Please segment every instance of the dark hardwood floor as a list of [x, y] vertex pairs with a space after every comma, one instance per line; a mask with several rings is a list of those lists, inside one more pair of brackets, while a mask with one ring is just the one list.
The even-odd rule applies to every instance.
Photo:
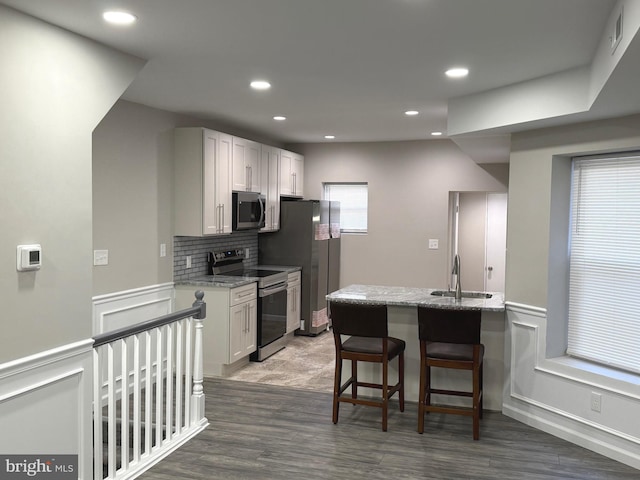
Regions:
[[409, 479], [476, 480], [524, 479], [541, 480], [576, 479], [583, 480], [640, 479], [639, 471], [527, 426], [496, 412], [486, 412], [482, 421], [479, 441], [472, 441], [470, 418], [450, 415], [427, 415], [424, 435], [417, 434], [417, 404], [408, 402], [402, 414], [394, 402], [390, 409], [388, 431], [383, 433], [380, 427], [381, 415], [378, 408], [341, 404], [339, 424], [334, 425], [331, 420], [332, 397], [330, 393], [220, 379], [205, 379], [206, 414], [210, 424], [207, 429], [139, 478], [143, 480], [208, 479], [293, 479], [297, 480], [340, 479], [405, 480]]

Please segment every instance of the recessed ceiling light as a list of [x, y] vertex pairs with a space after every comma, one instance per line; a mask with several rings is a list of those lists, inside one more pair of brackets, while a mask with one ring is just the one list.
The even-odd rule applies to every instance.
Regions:
[[137, 20], [136, 16], [130, 13], [121, 11], [107, 11], [103, 13], [103, 19], [108, 22], [113, 24], [122, 25], [129, 25], [133, 23]]
[[282, 121], [286, 120], [286, 117], [284, 116], [274, 116], [273, 119], [277, 121]]
[[270, 88], [271, 86], [272, 85], [268, 82], [263, 80], [255, 80], [257, 81], [252, 81], [250, 84], [251, 88], [258, 90], [266, 90]]
[[460, 67], [455, 67], [457, 68], [452, 68], [448, 70], [445, 72], [448, 77], [453, 78], [459, 78], [466, 77], [470, 71], [466, 68]]
[[431, 135], [434, 136], [441, 136], [442, 134], [442, 132], [438, 131], [435, 131], [431, 132]]
[[325, 135], [324, 138], [327, 139], [334, 139], [336, 138], [335, 135]]
[[405, 111], [405, 115], [410, 116], [414, 116], [419, 114], [420, 113], [416, 110], [407, 110], [409, 111]]

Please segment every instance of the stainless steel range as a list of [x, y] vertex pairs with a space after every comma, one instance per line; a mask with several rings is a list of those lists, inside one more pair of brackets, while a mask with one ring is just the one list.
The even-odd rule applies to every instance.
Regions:
[[287, 285], [288, 273], [284, 271], [273, 270], [266, 268], [244, 268], [244, 262], [245, 255], [243, 249], [233, 249], [217, 252], [208, 252], [209, 275], [241, 277], [258, 281], [257, 334], [257, 351], [250, 356], [251, 361], [262, 361], [285, 347], [286, 341], [285, 337], [286, 329], [287, 303]]

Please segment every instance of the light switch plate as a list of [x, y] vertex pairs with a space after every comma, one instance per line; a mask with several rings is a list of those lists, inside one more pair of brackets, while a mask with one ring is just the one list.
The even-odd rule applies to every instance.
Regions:
[[166, 257], [166, 245], [165, 243], [161, 243], [160, 246], [160, 257]]
[[438, 239], [429, 239], [428, 249], [438, 249], [439, 247], [439, 243]]
[[94, 266], [97, 266], [108, 265], [108, 250], [94, 250]]

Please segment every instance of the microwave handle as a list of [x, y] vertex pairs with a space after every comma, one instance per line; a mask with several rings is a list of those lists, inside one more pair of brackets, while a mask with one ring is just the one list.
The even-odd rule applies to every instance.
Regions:
[[258, 199], [261, 209], [261, 215], [259, 224], [262, 225], [265, 219], [265, 206], [263, 202], [261, 197], [259, 195]]

